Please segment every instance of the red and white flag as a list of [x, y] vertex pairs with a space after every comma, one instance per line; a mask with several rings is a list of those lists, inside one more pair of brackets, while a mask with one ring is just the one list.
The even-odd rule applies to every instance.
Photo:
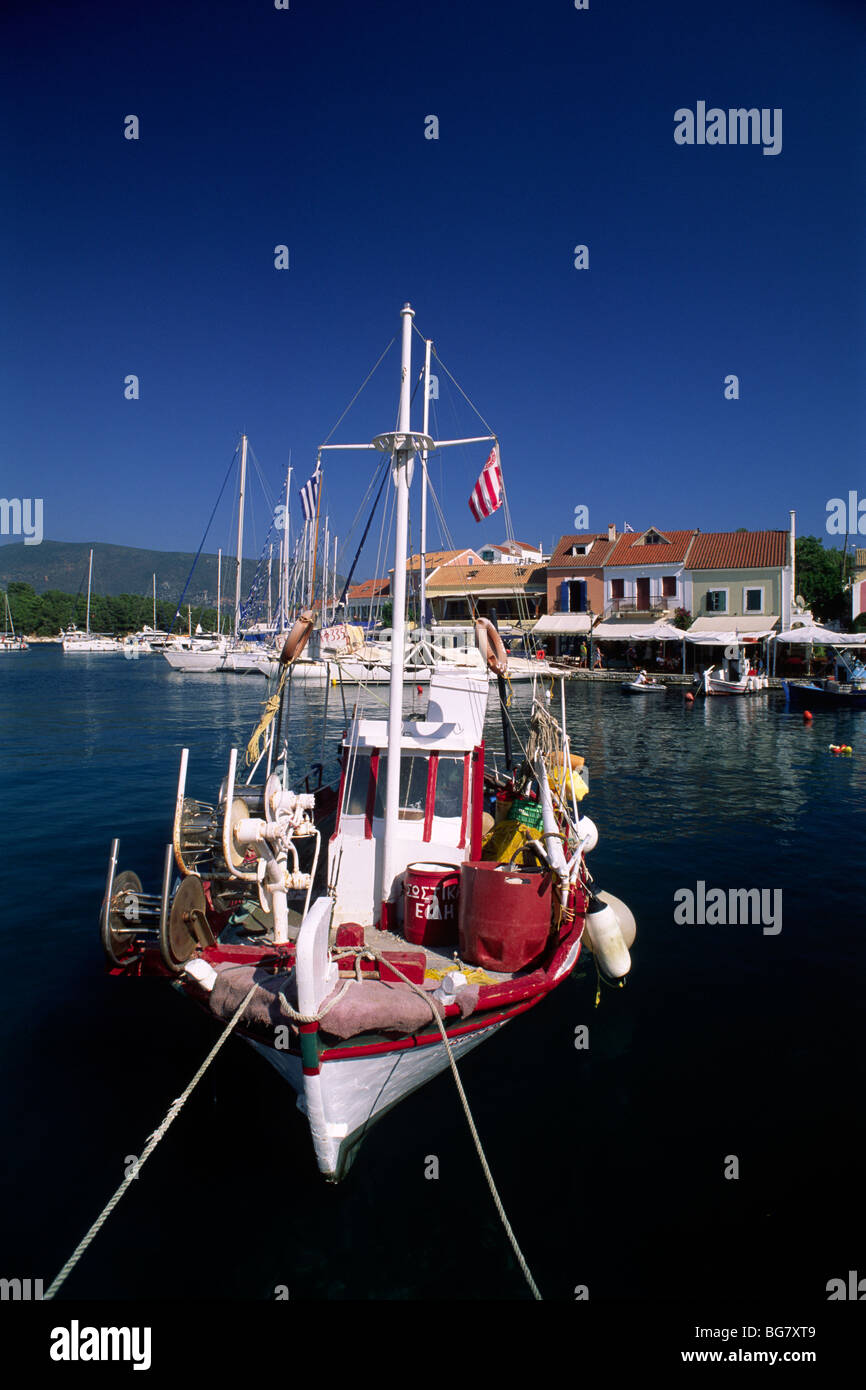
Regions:
[[476, 522], [480, 522], [498, 509], [503, 503], [503, 487], [498, 446], [494, 445], [469, 499], [468, 504]]

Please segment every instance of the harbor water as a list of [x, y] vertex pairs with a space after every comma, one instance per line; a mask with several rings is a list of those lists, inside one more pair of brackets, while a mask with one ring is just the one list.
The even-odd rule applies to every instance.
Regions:
[[[590, 768], [590, 796], [581, 804], [600, 830], [589, 864], [597, 886], [627, 901], [639, 925], [631, 975], [623, 988], [600, 987], [590, 957], [554, 994], [470, 1055], [460, 1068], [478, 1130], [513, 1229], [545, 1298], [572, 1301], [583, 1287], [591, 1300], [824, 1299], [827, 1281], [856, 1268], [864, 1247], [855, 1223], [863, 1158], [859, 1118], [863, 1089], [857, 977], [862, 961], [866, 769], [866, 716], [854, 711], [794, 715], [780, 694], [687, 702], [679, 687], [649, 701], [623, 695], [617, 685], [567, 684], [568, 732]], [[47, 646], [4, 658], [0, 672], [4, 884], [2, 930], [3, 1274], [52, 1280], [215, 1041], [215, 1026], [166, 983], [116, 979], [105, 974], [97, 922], [111, 838], [121, 838], [119, 868], [132, 868], [156, 892], [171, 826], [180, 748], [190, 747], [189, 794], [214, 802], [232, 744], [244, 748], [266, 692], [258, 678], [178, 676], [161, 657], [75, 656]], [[449, 1072], [438, 1077], [372, 1128], [346, 1181], [334, 1189], [321, 1179], [294, 1094], [245, 1042], [231, 1040], [65, 1286], [63, 1298], [184, 1301], [197, 1295], [248, 1300], [521, 1299], [529, 1296], [491, 1201]], [[288, 721], [294, 772], [321, 761], [332, 780], [345, 721], [340, 691], [332, 687], [323, 742], [324, 689], [295, 692]], [[494, 691], [488, 708], [487, 745], [501, 757], [502, 738]], [[511, 702], [518, 731], [525, 726], [530, 690], [515, 686]], [[724, 911], [707, 909], [712, 889], [724, 889]], [[852, 757], [833, 756], [828, 745], [851, 744]], [[411, 688], [406, 707], [427, 701]]]

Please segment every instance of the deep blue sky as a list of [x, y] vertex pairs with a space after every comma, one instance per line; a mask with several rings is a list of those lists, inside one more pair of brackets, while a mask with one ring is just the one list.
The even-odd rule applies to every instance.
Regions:
[[[398, 326], [403, 301], [499, 436], [516, 534], [549, 546], [585, 502], [592, 527], [784, 527], [796, 506], [799, 532], [823, 533], [827, 498], [866, 488], [864, 457], [864, 5], [836, 0], [732, 0], [721, 6], [686, 0], [593, 0], [583, 13], [569, 0], [541, 0], [533, 5], [447, 0], [430, 6], [293, 0], [287, 13], [264, 1], [82, 6], [37, 1], [5, 7], [3, 22], [3, 436], [0, 496], [44, 497], [46, 537], [194, 550], [242, 430], [276, 488], [291, 450], [298, 480], [310, 474], [319, 445]], [[753, 146], [681, 147], [673, 139], [676, 108], [782, 107], [783, 149], [774, 157]], [[433, 466], [457, 544], [502, 539], [502, 514], [476, 526], [466, 499], [487, 452], [482, 444]], [[395, 348], [336, 437], [363, 440], [394, 425], [398, 361]], [[328, 470], [328, 507], [343, 536], [367, 486], [368, 457], [343, 458]], [[476, 433], [477, 421], [444, 382], [438, 429]], [[138, 373], [142, 399], [124, 401], [123, 378]], [[274, 270], [275, 244], [289, 244], [291, 269]], [[575, 244], [589, 245], [590, 270], [573, 269]], [[740, 400], [723, 399], [725, 374], [739, 375]], [[123, 118], [139, 115], [141, 139], [124, 140]], [[208, 545], [229, 543], [226, 507]], [[439, 116], [440, 140], [424, 139], [424, 117]]]

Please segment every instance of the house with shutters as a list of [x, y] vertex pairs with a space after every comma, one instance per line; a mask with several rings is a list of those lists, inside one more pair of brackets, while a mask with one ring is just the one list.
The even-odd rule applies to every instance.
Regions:
[[690, 546], [683, 570], [683, 605], [693, 615], [688, 640], [710, 646], [715, 635], [719, 644], [729, 642], [731, 633], [758, 640], [787, 622], [793, 596], [789, 530], [696, 534]]
[[594, 637], [621, 640], [660, 636], [670, 629], [677, 608], [686, 607], [685, 564], [696, 530], [662, 531], [653, 526], [640, 533], [632, 532], [621, 535], [605, 561], [603, 572], [603, 618], [594, 630]]
[[603, 612], [604, 596], [603, 567], [617, 540], [615, 528], [612, 524], [606, 533], [581, 533], [561, 536], [547, 566], [547, 613], [535, 624], [533, 636], [548, 647], [553, 655], [575, 655], [595, 619]]

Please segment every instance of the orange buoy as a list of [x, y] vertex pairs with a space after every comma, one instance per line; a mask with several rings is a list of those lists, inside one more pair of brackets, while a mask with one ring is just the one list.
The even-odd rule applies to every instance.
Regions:
[[693, 692], [687, 692], [685, 696], [685, 701], [688, 703], [694, 703], [695, 698]]
[[812, 721], [813, 717], [812, 713], [808, 710], [805, 710], [803, 713], [804, 722], [808, 722]]

